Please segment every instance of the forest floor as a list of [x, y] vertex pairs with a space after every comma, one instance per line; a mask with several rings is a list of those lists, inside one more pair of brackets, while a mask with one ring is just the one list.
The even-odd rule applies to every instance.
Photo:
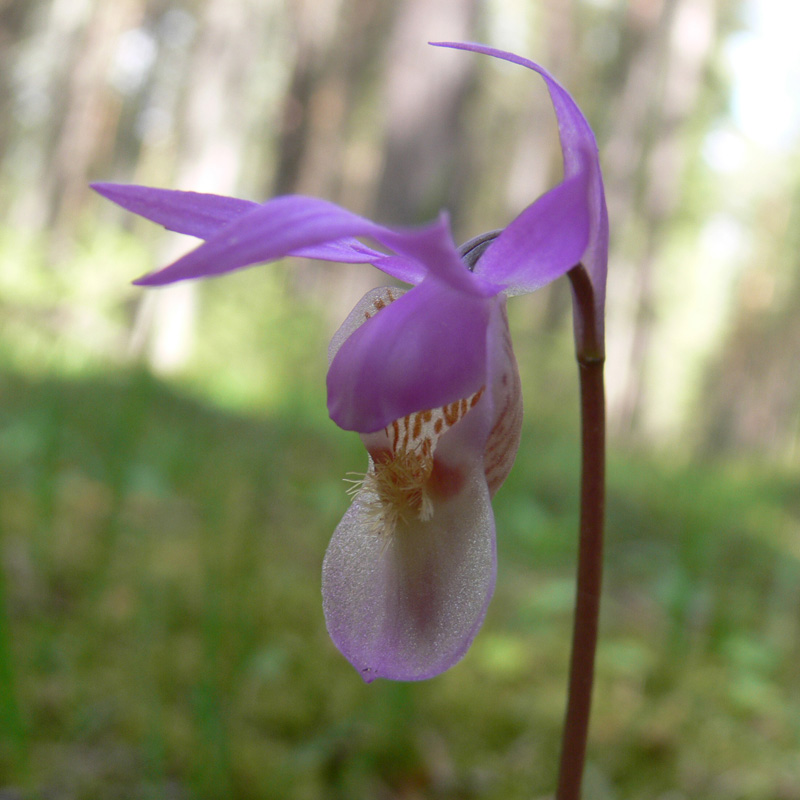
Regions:
[[[320, 600], [320, 567], [328, 538], [348, 503], [342, 478], [366, 462], [357, 438], [291, 405], [259, 415], [228, 411], [137, 371], [92, 378], [33, 378], [7, 373], [0, 398], [0, 795], [4, 798], [238, 798], [296, 800], [323, 798], [481, 798], [505, 800], [546, 797], [553, 788], [563, 710], [573, 598], [578, 456], [574, 421], [529, 416], [516, 469], [495, 499], [499, 557], [498, 587], [485, 624], [464, 660], [440, 677], [420, 684], [363, 683], [327, 638]], [[800, 502], [797, 474], [750, 463], [700, 463], [611, 450], [605, 592], [585, 796], [594, 800], [772, 800], [800, 798]]]

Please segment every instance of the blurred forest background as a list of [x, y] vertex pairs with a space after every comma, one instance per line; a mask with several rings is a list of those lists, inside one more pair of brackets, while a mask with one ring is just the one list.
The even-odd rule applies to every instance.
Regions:
[[90, 192], [90, 180], [113, 180], [263, 199], [282, 192], [322, 196], [385, 223], [418, 223], [449, 208], [458, 242], [502, 225], [559, 179], [560, 158], [553, 114], [542, 81], [525, 70], [427, 46], [429, 40], [478, 40], [528, 56], [549, 68], [578, 100], [598, 135], [612, 229], [608, 314], [608, 388], [611, 437], [607, 586], [586, 798], [800, 800], [800, 136], [798, 6], [769, 0], [0, 0], [0, 798], [21, 798], [545, 798], [552, 789], [565, 691], [577, 520], [577, 409], [568, 288], [560, 283], [510, 304], [528, 411], [519, 464], [496, 500], [500, 559], [497, 595], [471, 653], [449, 673], [426, 684], [364, 686], [326, 638], [319, 597], [319, 569], [328, 537], [348, 504], [341, 478], [366, 461], [356, 437], [340, 432], [325, 417], [326, 341], [364, 291], [383, 282], [372, 268], [294, 261], [146, 293], [129, 281], [185, 252], [193, 243], [122, 213]]

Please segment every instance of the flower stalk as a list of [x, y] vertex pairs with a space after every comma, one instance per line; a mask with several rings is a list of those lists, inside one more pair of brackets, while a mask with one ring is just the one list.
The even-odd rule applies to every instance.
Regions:
[[596, 338], [594, 291], [583, 266], [579, 264], [568, 273], [572, 286], [576, 320], [583, 324], [576, 325], [576, 357], [579, 365], [582, 453], [579, 544], [576, 595], [567, 707], [565, 716], [556, 800], [580, 800], [590, 716], [601, 597], [605, 483], [605, 435], [604, 358], [602, 343]]

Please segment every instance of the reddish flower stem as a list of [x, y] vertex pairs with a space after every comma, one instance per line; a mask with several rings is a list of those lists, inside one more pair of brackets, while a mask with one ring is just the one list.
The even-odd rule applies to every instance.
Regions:
[[576, 354], [579, 366], [582, 434], [582, 456], [579, 545], [575, 611], [567, 707], [562, 738], [562, 747], [556, 800], [580, 800], [591, 706], [601, 593], [605, 479], [605, 408], [603, 371], [604, 359], [602, 341], [598, 341], [592, 285], [584, 268], [579, 264], [569, 272], [576, 316]]
[[[601, 325], [597, 325], [597, 308], [592, 283], [583, 265], [579, 264], [567, 273], [572, 286], [575, 327], [576, 356], [579, 367], [582, 437], [582, 458], [579, 545], [575, 609], [567, 706], [562, 737], [562, 746], [556, 800], [580, 800], [591, 707], [595, 657], [597, 643], [602, 575], [605, 484], [605, 437], [604, 346]], [[467, 242], [460, 249], [460, 254], [471, 271], [481, 255], [501, 231], [492, 231]]]

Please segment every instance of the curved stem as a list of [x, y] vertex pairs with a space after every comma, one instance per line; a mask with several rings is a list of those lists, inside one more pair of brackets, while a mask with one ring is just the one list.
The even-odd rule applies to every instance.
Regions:
[[592, 287], [583, 267], [579, 265], [568, 273], [572, 284], [576, 318], [581, 322], [576, 328], [587, 335], [576, 337], [576, 348], [580, 379], [582, 442], [580, 533], [575, 608], [568, 699], [562, 742], [557, 800], [580, 800], [591, 705], [601, 592], [605, 480], [605, 409], [602, 347], [594, 339], [594, 307]]

